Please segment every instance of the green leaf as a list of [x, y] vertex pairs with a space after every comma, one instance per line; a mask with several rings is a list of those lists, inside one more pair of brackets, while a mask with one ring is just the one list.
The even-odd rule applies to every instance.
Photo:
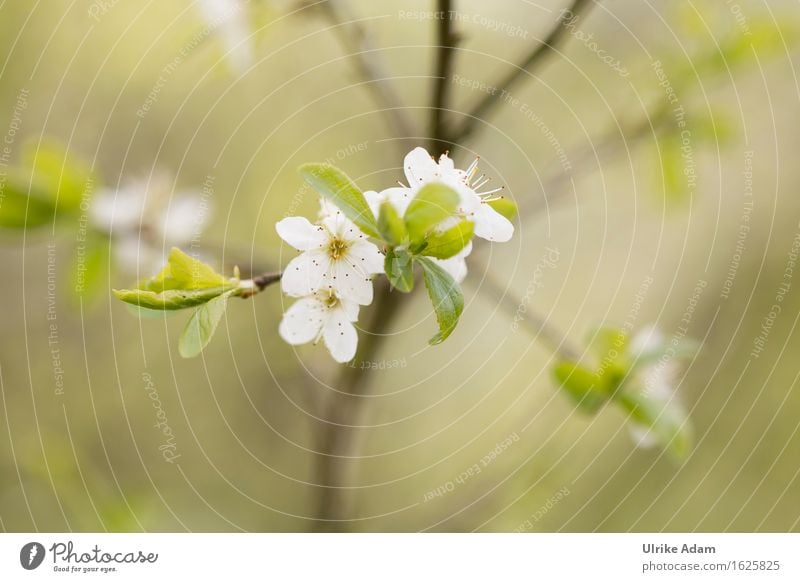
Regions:
[[114, 294], [123, 301], [143, 308], [161, 310], [175, 310], [193, 307], [205, 303], [228, 291], [239, 289], [239, 279], [229, 279], [217, 273], [213, 268], [173, 247], [170, 253], [167, 264], [159, 274], [141, 284], [135, 289], [114, 290]]
[[94, 181], [90, 167], [84, 162], [67, 151], [63, 145], [52, 139], [48, 139], [40, 143], [32, 141], [25, 144], [23, 152], [24, 160], [31, 169], [33, 181], [41, 189], [49, 193], [52, 200], [56, 201], [59, 213], [75, 213], [79, 208], [84, 194]]
[[179, 341], [179, 352], [182, 357], [189, 358], [197, 356], [210, 341], [226, 309], [228, 300], [232, 292], [230, 291], [213, 299], [195, 311], [184, 329]]
[[391, 245], [396, 246], [401, 244], [405, 241], [407, 234], [405, 224], [394, 206], [388, 201], [384, 201], [380, 207], [377, 226], [382, 238]]
[[518, 214], [518, 208], [516, 204], [508, 198], [502, 197], [486, 202], [486, 203], [497, 212], [509, 220], [513, 220]]
[[0, 184], [0, 228], [15, 229], [30, 229], [53, 223], [55, 213], [55, 204], [46, 193], [40, 190], [34, 185], [29, 186], [27, 181], [14, 174], [8, 174], [5, 184]]
[[668, 401], [636, 391], [622, 391], [616, 400], [629, 414], [632, 421], [648, 431], [648, 436], [653, 437], [660, 446], [665, 449], [675, 458], [679, 460], [685, 458], [691, 448], [693, 439], [691, 426], [684, 410], [674, 399]]
[[427, 244], [422, 250], [420, 254], [433, 257], [440, 259], [447, 259], [452, 257], [461, 251], [471, 241], [474, 231], [474, 223], [464, 220], [453, 227], [443, 232], [432, 232], [427, 239]]
[[387, 251], [384, 268], [387, 277], [394, 288], [402, 292], [407, 293], [411, 291], [414, 285], [413, 262], [412, 256], [405, 249], [394, 248]]
[[188, 290], [173, 289], [160, 292], [138, 289], [113, 290], [114, 295], [124, 302], [143, 308], [155, 310], [179, 310], [202, 305], [230, 290], [230, 286], [222, 287]]
[[429, 341], [432, 346], [444, 341], [456, 327], [464, 306], [464, 301], [462, 293], [458, 285], [449, 274], [431, 260], [421, 257], [416, 260], [421, 265], [428, 294], [433, 305], [440, 331]]
[[300, 166], [299, 170], [304, 179], [321, 194], [335, 203], [338, 208], [366, 234], [373, 237], [379, 238], [378, 227], [375, 218], [363, 194], [350, 179], [346, 174], [334, 166], [326, 163], [310, 163]]
[[422, 187], [406, 209], [404, 219], [411, 243], [415, 245], [421, 244], [429, 233], [441, 222], [455, 214], [459, 199], [458, 195], [455, 190], [441, 183], [431, 183]]
[[199, 260], [186, 254], [178, 248], [172, 247], [167, 264], [159, 274], [139, 286], [140, 289], [157, 292], [175, 289], [186, 290], [205, 289], [225, 286], [231, 284], [230, 280], [218, 273], [211, 267]]
[[605, 380], [593, 372], [573, 362], [567, 361], [562, 361], [557, 363], [553, 369], [553, 373], [560, 386], [574, 401], [582, 411], [592, 414], [597, 412], [609, 398], [609, 394]]
[[596, 330], [590, 337], [588, 344], [590, 351], [602, 362], [624, 364], [627, 359], [628, 341], [628, 334], [621, 330], [616, 328], [603, 327]]

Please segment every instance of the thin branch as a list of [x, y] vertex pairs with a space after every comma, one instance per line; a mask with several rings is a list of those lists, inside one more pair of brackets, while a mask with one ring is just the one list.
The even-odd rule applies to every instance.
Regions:
[[577, 361], [580, 357], [580, 352], [558, 328], [550, 323], [548, 319], [532, 310], [524, 301], [513, 296], [510, 292], [495, 281], [492, 277], [485, 276], [478, 282], [472, 281], [471, 284], [479, 283], [478, 292], [487, 296], [505, 312], [512, 320], [522, 322], [534, 335], [534, 339], [539, 340], [559, 357], [566, 360]]
[[447, 141], [447, 129], [445, 124], [446, 112], [446, 104], [448, 103], [451, 84], [450, 80], [455, 54], [455, 48], [461, 37], [453, 29], [451, 17], [452, 5], [451, 0], [438, 0], [438, 11], [437, 31], [438, 43], [436, 68], [431, 109], [431, 145], [430, 149], [432, 153], [437, 153], [441, 149], [443, 141]]
[[570, 183], [577, 176], [593, 167], [592, 162], [602, 163], [625, 151], [624, 145], [636, 142], [659, 131], [670, 119], [668, 106], [663, 106], [651, 115], [646, 115], [642, 119], [625, 127], [611, 129], [600, 139], [577, 150], [567, 156], [573, 168], [571, 172], [559, 171], [544, 178], [541, 183], [542, 190], [545, 194], [545, 198], [538, 203], [520, 206], [520, 219], [527, 219], [548, 208], [554, 202], [563, 196], [567, 191], [564, 187]]
[[545, 62], [545, 58], [562, 39], [568, 29], [565, 25], [568, 21], [580, 16], [582, 12], [593, 5], [594, 0], [574, 0], [568, 9], [563, 10], [555, 26], [544, 40], [533, 48], [524, 59], [517, 64], [505, 77], [491, 84], [497, 91], [487, 94], [469, 111], [461, 125], [452, 135], [452, 142], [461, 142], [466, 138], [476, 129], [478, 120], [486, 117], [497, 106], [503, 101], [497, 94], [504, 95], [503, 91], [507, 92], [521, 80], [532, 78], [530, 74]]
[[391, 82], [390, 75], [386, 72], [377, 50], [374, 46], [368, 32], [359, 21], [351, 15], [344, 0], [330, 0], [320, 5], [323, 13], [333, 26], [332, 30], [340, 43], [355, 61], [359, 72], [369, 82], [368, 86], [377, 102], [383, 107], [383, 112], [387, 117], [391, 130], [396, 137], [408, 137], [417, 135], [412, 121], [405, 107]]
[[283, 272], [273, 272], [271, 273], [264, 273], [253, 278], [252, 280], [255, 286], [259, 291], [263, 291], [266, 287], [281, 280]]

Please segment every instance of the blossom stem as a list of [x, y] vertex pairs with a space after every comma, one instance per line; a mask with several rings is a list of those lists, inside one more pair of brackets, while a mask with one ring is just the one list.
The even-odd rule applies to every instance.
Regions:
[[495, 108], [504, 102], [502, 97], [523, 78], [536, 79], [530, 74], [544, 62], [545, 58], [561, 40], [568, 30], [565, 24], [579, 15], [593, 4], [595, 0], [574, 0], [568, 8], [563, 10], [555, 26], [541, 43], [537, 43], [522, 61], [515, 65], [513, 70], [508, 73], [501, 79], [491, 84], [496, 90], [484, 95], [470, 111], [466, 114], [462, 123], [452, 134], [449, 138], [455, 143], [459, 143], [472, 134], [478, 125], [477, 121], [483, 119]]
[[281, 279], [283, 272], [272, 272], [270, 273], [264, 273], [252, 278], [254, 284], [258, 291], [262, 291], [268, 286], [277, 282]]

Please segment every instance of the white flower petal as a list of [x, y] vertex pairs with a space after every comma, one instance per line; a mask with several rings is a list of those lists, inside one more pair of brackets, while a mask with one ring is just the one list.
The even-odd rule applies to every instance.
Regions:
[[326, 306], [314, 296], [303, 298], [294, 303], [285, 313], [279, 325], [279, 334], [286, 342], [292, 345], [299, 345], [315, 340], [319, 335], [329, 315]]
[[417, 147], [406, 155], [404, 161], [404, 171], [410, 186], [413, 187], [431, 181], [439, 179], [441, 175], [438, 165], [430, 155], [424, 148]]
[[368, 205], [376, 218], [378, 217], [380, 208], [385, 198], [382, 194], [375, 191], [370, 190], [363, 193]]
[[332, 202], [326, 198], [322, 197], [319, 199], [320, 205], [320, 210], [318, 214], [320, 220], [336, 214], [341, 214], [341, 210]]
[[291, 296], [300, 297], [312, 294], [320, 289], [329, 287], [328, 277], [331, 264], [326, 251], [307, 251], [296, 257], [288, 264], [281, 279], [281, 286], [284, 292]]
[[385, 257], [376, 245], [367, 241], [360, 241], [352, 243], [347, 252], [347, 258], [352, 260], [353, 264], [359, 265], [366, 274], [380, 274], [384, 272], [384, 265]]
[[168, 209], [164, 214], [161, 221], [161, 234], [167, 246], [180, 246], [191, 241], [195, 237], [200, 235], [207, 221], [208, 215], [208, 205], [197, 195], [187, 195], [175, 196], [170, 204]]
[[358, 339], [356, 330], [344, 309], [337, 307], [332, 310], [324, 326], [323, 333], [323, 338], [326, 346], [335, 360], [340, 363], [345, 363], [353, 359], [356, 353]]
[[664, 343], [664, 337], [660, 330], [653, 325], [648, 325], [641, 328], [634, 336], [631, 340], [631, 351], [635, 353], [643, 352], [648, 353], [658, 350]]
[[331, 263], [331, 274], [330, 279], [327, 283], [329, 289], [335, 292], [338, 297], [355, 302], [361, 305], [369, 305], [373, 299], [373, 285], [368, 273], [363, 270], [360, 265], [354, 264], [347, 256], [341, 260]]
[[329, 235], [323, 227], [311, 224], [306, 218], [296, 216], [283, 219], [276, 224], [276, 229], [280, 237], [291, 246], [302, 251], [308, 251], [314, 249], [318, 249], [326, 244], [329, 239]]
[[381, 192], [393, 205], [401, 216], [403, 216], [411, 200], [415, 197], [418, 190], [414, 188], [398, 187], [392, 187]]
[[457, 171], [454, 166], [454, 162], [446, 153], [442, 153], [440, 157], [438, 163], [440, 171], [445, 174], [453, 173]]
[[416, 194], [416, 189], [406, 187], [399, 186], [386, 189], [380, 192], [370, 191], [365, 192], [364, 194], [369, 206], [377, 218], [379, 214], [380, 207], [385, 201], [389, 201], [395, 208], [400, 216], [404, 214], [410, 202]]
[[506, 242], [512, 238], [514, 231], [514, 227], [511, 222], [492, 208], [487, 203], [482, 203], [476, 210], [472, 218], [475, 224], [475, 236], [494, 242]]
[[143, 188], [130, 187], [117, 191], [109, 189], [102, 190], [91, 205], [91, 216], [93, 224], [101, 231], [118, 233], [123, 230], [137, 229], [143, 218], [145, 207], [145, 192]]
[[459, 253], [447, 259], [434, 259], [434, 261], [448, 273], [457, 283], [461, 283], [466, 277], [468, 273], [466, 258], [472, 252], [472, 242], [470, 241]]
[[358, 317], [360, 306], [358, 303], [343, 298], [339, 298], [339, 307], [344, 311], [348, 318], [348, 320], [354, 322], [358, 320]]

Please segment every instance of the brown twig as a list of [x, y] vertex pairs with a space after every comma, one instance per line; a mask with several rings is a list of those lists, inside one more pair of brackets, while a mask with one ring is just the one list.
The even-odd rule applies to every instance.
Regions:
[[417, 135], [414, 124], [393, 85], [390, 76], [385, 70], [377, 50], [373, 45], [368, 32], [361, 23], [351, 15], [344, 0], [329, 0], [319, 5], [323, 13], [333, 26], [332, 30], [340, 43], [354, 60], [360, 74], [369, 82], [367, 86], [372, 92], [377, 102], [382, 106], [394, 136], [399, 138]]
[[496, 82], [491, 84], [496, 90], [483, 96], [474, 107], [469, 110], [460, 126], [452, 134], [451, 138], [453, 142], [459, 143], [469, 136], [477, 127], [477, 121], [484, 118], [503, 101], [496, 93], [507, 92], [521, 80], [525, 78], [531, 79], [535, 78], [530, 74], [545, 62], [545, 58], [562, 39], [567, 30], [565, 23], [574, 18], [579, 16], [583, 11], [591, 6], [594, 0], [574, 0], [569, 8], [562, 11], [560, 16], [555, 26], [544, 40], [533, 48], [524, 59], [517, 64], [512, 71]]
[[282, 276], [282, 272], [274, 272], [270, 273], [264, 273], [252, 278], [253, 283], [259, 291], [262, 291], [268, 286], [279, 281]]
[[[580, 350], [574, 346], [564, 334], [545, 317], [541, 315], [525, 304], [524, 315], [521, 308], [525, 303], [510, 293], [508, 289], [502, 287], [496, 280], [489, 276], [484, 276], [479, 282], [473, 280], [472, 284], [479, 284], [478, 291], [492, 299], [513, 321], [520, 320], [534, 335], [534, 339], [539, 340], [561, 359], [575, 361], [580, 358]], [[485, 265], [483, 272], [486, 272]]]
[[439, 153], [442, 148], [441, 140], [447, 141], [447, 129], [445, 125], [451, 84], [450, 82], [451, 72], [454, 64], [455, 48], [461, 37], [453, 30], [451, 17], [452, 5], [451, 0], [438, 0], [438, 13], [437, 27], [438, 37], [437, 58], [435, 78], [431, 109], [431, 125], [430, 134], [432, 138], [430, 146], [431, 153], [435, 155]]

